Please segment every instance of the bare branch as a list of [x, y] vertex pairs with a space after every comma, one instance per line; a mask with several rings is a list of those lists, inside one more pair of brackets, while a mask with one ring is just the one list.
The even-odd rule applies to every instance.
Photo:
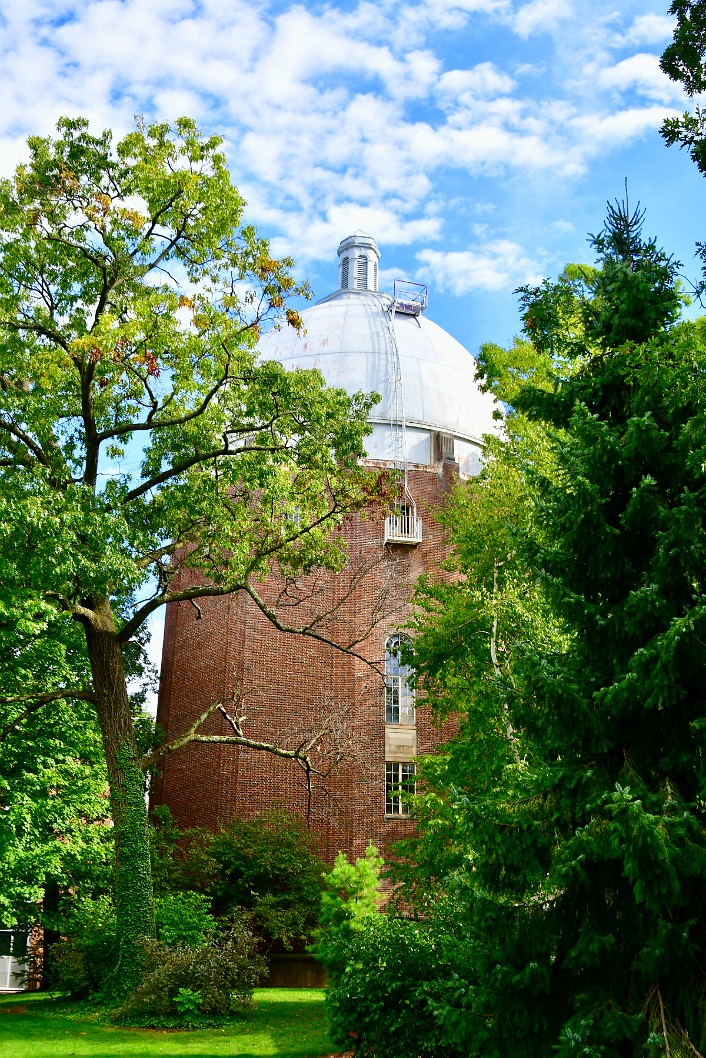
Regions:
[[376, 667], [376, 662], [371, 661], [354, 648], [360, 640], [355, 641], [347, 645], [338, 642], [316, 630], [316, 625], [321, 619], [319, 614], [307, 625], [298, 627], [284, 623], [279, 617], [274, 609], [267, 604], [250, 582], [246, 582], [242, 585], [242, 589], [250, 596], [261, 611], [279, 631], [306, 636], [360, 660], [372, 667]]
[[[247, 717], [228, 714], [222, 702], [213, 702], [205, 709], [182, 735], [159, 747], [141, 759], [139, 765], [142, 770], [149, 768], [176, 751], [192, 743], [230, 745], [234, 745], [253, 750], [266, 752], [285, 759], [294, 760], [302, 766], [308, 775], [316, 771], [308, 755], [315, 744], [329, 732], [329, 725], [326, 721], [313, 736], [309, 737], [298, 747], [291, 749], [272, 743], [246, 737], [242, 732], [242, 724]], [[218, 710], [231, 728], [233, 733], [229, 735], [213, 735], [199, 733], [199, 728]]]
[[243, 589], [243, 583], [238, 583], [221, 586], [200, 585], [174, 592], [163, 592], [148, 601], [136, 611], [131, 620], [124, 625], [119, 634], [119, 640], [123, 645], [129, 641], [140, 626], [154, 611], [169, 603], [185, 601], [190, 602], [194, 599], [212, 597], [221, 597]]
[[194, 721], [184, 734], [157, 748], [153, 752], [142, 757], [138, 763], [143, 771], [155, 764], [163, 758], [194, 741], [198, 728], [221, 706], [221, 702], [214, 702], [207, 707]]

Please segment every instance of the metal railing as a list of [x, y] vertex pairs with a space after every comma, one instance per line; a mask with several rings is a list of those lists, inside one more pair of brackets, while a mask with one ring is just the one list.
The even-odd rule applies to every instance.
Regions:
[[416, 544], [422, 542], [422, 520], [413, 509], [401, 509], [385, 517], [384, 543], [390, 543]]

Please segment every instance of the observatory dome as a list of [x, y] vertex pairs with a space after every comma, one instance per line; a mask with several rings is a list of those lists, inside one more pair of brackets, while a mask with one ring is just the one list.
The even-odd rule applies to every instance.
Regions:
[[448, 458], [450, 444], [463, 476], [479, 472], [482, 434], [498, 432], [498, 422], [492, 417], [497, 405], [493, 398], [481, 392], [474, 378], [475, 359], [458, 341], [423, 315], [426, 304], [426, 286], [396, 280], [393, 295], [377, 291], [378, 247], [370, 236], [357, 232], [339, 244], [339, 289], [302, 313], [304, 332], [300, 334], [291, 329], [270, 332], [261, 338], [260, 349], [265, 358], [274, 359], [291, 368], [317, 368], [329, 384], [349, 391], [377, 392], [381, 398], [369, 414], [373, 431], [366, 441], [368, 458], [396, 461], [401, 427], [406, 461], [413, 464], [430, 464], [441, 444]]

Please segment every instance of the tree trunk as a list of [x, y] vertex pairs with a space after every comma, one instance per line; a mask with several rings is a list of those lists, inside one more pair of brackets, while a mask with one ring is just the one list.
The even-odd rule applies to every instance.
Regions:
[[98, 715], [108, 772], [115, 844], [115, 899], [119, 960], [114, 987], [126, 992], [136, 984], [140, 975], [139, 940], [154, 935], [154, 922], [144, 777], [138, 765], [138, 754], [126, 684], [121, 645], [116, 632], [109, 600], [93, 598], [89, 603], [95, 619], [84, 622]]

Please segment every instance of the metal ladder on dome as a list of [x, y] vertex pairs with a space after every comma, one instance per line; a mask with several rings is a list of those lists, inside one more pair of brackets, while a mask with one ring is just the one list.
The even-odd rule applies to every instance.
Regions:
[[391, 412], [390, 423], [393, 461], [402, 478], [402, 495], [394, 509], [385, 519], [384, 542], [411, 545], [419, 544], [422, 539], [422, 519], [417, 515], [416, 504], [408, 486], [408, 466], [406, 436], [406, 425], [403, 396], [401, 363], [395, 327], [395, 316], [399, 303], [395, 293], [388, 310], [383, 309], [382, 315], [385, 322], [389, 390], [391, 397]]

